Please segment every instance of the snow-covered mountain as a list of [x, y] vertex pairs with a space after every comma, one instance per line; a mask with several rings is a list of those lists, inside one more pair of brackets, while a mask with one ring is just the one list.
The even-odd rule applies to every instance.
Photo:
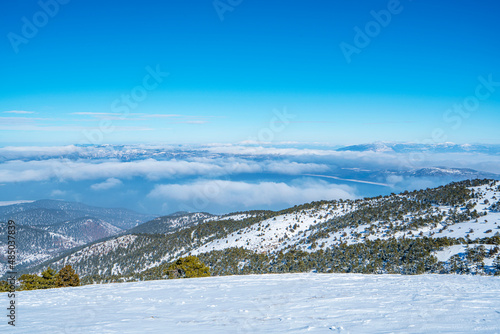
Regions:
[[458, 168], [436, 167], [428, 167], [426, 168], [414, 169], [402, 172], [394, 172], [395, 174], [404, 176], [417, 177], [431, 177], [448, 178], [446, 177], [457, 178], [478, 179], [487, 178], [498, 179], [500, 176], [492, 173], [483, 172], [468, 168]]
[[61, 234], [72, 238], [77, 243], [81, 245], [112, 236], [122, 232], [123, 230], [103, 220], [90, 217], [82, 217], [69, 221], [45, 227], [47, 231]]
[[[500, 238], [500, 214], [498, 210], [500, 195], [500, 182], [493, 180], [468, 180], [436, 188], [364, 199], [314, 202], [279, 211], [251, 211], [219, 216], [188, 215], [176, 217], [173, 221], [187, 222], [192, 217], [191, 223], [179, 224], [167, 233], [161, 228], [161, 234], [132, 233], [127, 237], [113, 238], [85, 248], [43, 264], [37, 270], [48, 265], [58, 268], [70, 263], [82, 276], [99, 281], [112, 275], [136, 279], [162, 277], [162, 267], [179, 257], [190, 254], [199, 256], [217, 274], [259, 273], [316, 270], [322, 272], [418, 273], [427, 272], [461, 272], [496, 273], [500, 268], [499, 250]], [[172, 221], [173, 217], [156, 220], [154, 227], [164, 221]]]
[[407, 153], [413, 152], [448, 153], [473, 153], [496, 154], [500, 151], [500, 145], [474, 144], [457, 144], [449, 142], [443, 143], [431, 143], [427, 144], [415, 143], [406, 143], [384, 142], [377, 142], [375, 143], [352, 145], [339, 148], [336, 151], [342, 151], [365, 152], [369, 151], [376, 152], [384, 152]]
[[70, 249], [90, 243], [98, 240], [117, 235], [126, 228], [133, 227], [150, 219], [154, 216], [141, 214], [125, 209], [116, 209], [93, 207], [79, 203], [49, 200], [42, 200], [26, 203], [22, 203], [0, 207], [0, 276], [4, 274], [7, 260], [5, 256], [7, 244], [7, 234], [6, 221], [15, 220], [17, 228], [16, 242], [17, 250], [18, 268], [29, 267], [53, 258]]
[[128, 233], [140, 233], [159, 234], [168, 233], [177, 230], [181, 228], [188, 227], [204, 221], [211, 217], [217, 217], [207, 213], [198, 213], [178, 212], [173, 214], [166, 216], [159, 217], [145, 223], [137, 226], [129, 230]]
[[[423, 237], [436, 238], [446, 237], [455, 238], [476, 239], [500, 235], [500, 213], [492, 210], [491, 205], [500, 201], [500, 181], [493, 181], [483, 185], [467, 187], [475, 195], [459, 206], [441, 203], [437, 203], [425, 208], [417, 208], [417, 210], [405, 210], [403, 206], [406, 201], [415, 200], [411, 194], [404, 194], [361, 201], [348, 201], [344, 203], [329, 203], [276, 216], [232, 233], [224, 238], [213, 240], [192, 251], [192, 255], [235, 247], [239, 247], [258, 252], [274, 252], [285, 251], [294, 248], [310, 252], [319, 249], [325, 249], [345, 244], [361, 243], [367, 240], [398, 238], [415, 239]], [[382, 209], [386, 205], [392, 205], [395, 210], [389, 213], [390, 221], [369, 219], [364, 223], [356, 223], [343, 226], [333, 227], [331, 222], [339, 218], [372, 210]], [[487, 263], [492, 264], [492, 259]]]
[[153, 218], [155, 216], [137, 213], [131, 210], [120, 208], [104, 208], [86, 205], [82, 203], [62, 201], [58, 200], [38, 200], [27, 203], [22, 203], [4, 206], [0, 206], [0, 221], [14, 220], [17, 224], [25, 226], [48, 225], [53, 225], [84, 217], [93, 217], [97, 219], [101, 219], [121, 229], [128, 229], [136, 226]]

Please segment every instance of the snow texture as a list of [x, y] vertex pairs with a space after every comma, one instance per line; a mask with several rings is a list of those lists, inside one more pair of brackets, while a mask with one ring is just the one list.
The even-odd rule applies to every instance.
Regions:
[[[474, 191], [479, 196], [468, 201], [481, 216], [477, 219], [458, 223], [449, 220], [449, 212], [456, 210], [460, 212], [465, 210], [465, 207], [435, 206], [420, 213], [414, 212], [408, 212], [403, 218], [408, 221], [394, 219], [390, 222], [396, 227], [407, 225], [412, 219], [423, 218], [429, 215], [443, 215], [442, 221], [434, 226], [429, 224], [418, 228], [405, 231], [397, 231], [388, 227], [386, 222], [377, 221], [355, 227], [347, 227], [331, 233], [327, 237], [316, 240], [320, 248], [337, 246], [342, 242], [349, 245], [363, 242], [367, 239], [372, 240], [380, 239], [385, 240], [391, 237], [413, 239], [425, 236], [435, 238], [443, 237], [458, 238], [464, 238], [468, 237], [473, 240], [478, 238], [491, 237], [500, 231], [500, 212], [491, 211], [491, 205], [500, 199], [499, 181], [495, 181], [493, 186], [487, 185], [468, 188]], [[333, 218], [348, 214], [358, 209], [357, 205], [350, 201], [336, 207], [329, 205], [282, 215], [272, 218], [234, 232], [223, 238], [213, 240], [190, 252], [195, 255], [216, 250], [221, 250], [233, 247], [240, 247], [263, 253], [280, 251], [292, 246], [305, 251], [315, 251], [311, 247], [311, 243], [306, 240], [316, 226]], [[401, 194], [394, 197], [402, 199], [408, 197]], [[377, 200], [372, 199], [366, 200], [376, 205]]]
[[[17, 296], [18, 308], [16, 327], [8, 326], [6, 316], [0, 324], [0, 333], [205, 333], [415, 333], [500, 333], [500, 279], [496, 277], [456, 275], [424, 275], [416, 276], [306, 273], [298, 274], [235, 276], [113, 284], [19, 292]], [[1, 305], [7, 305], [7, 294], [0, 294]]]

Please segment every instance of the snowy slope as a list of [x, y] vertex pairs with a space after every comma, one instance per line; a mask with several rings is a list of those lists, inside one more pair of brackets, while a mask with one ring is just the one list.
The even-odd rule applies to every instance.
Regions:
[[100, 242], [84, 248], [73, 253], [69, 256], [55, 262], [53, 264], [58, 264], [62, 266], [67, 265], [73, 265], [77, 261], [87, 260], [92, 257], [99, 257], [107, 254], [110, 252], [119, 248], [125, 248], [135, 240], [138, 237], [134, 235], [126, 235], [102, 242]]
[[194, 225], [212, 218], [214, 216], [210, 214], [201, 212], [194, 213], [177, 213], [172, 215], [159, 217], [137, 226], [129, 230], [128, 233], [144, 233], [155, 234], [170, 233], [176, 230]]
[[[419, 212], [409, 212], [400, 219], [394, 219], [389, 222], [383, 221], [373, 221], [369, 224], [357, 226], [349, 226], [330, 233], [325, 237], [320, 238], [315, 241], [319, 248], [337, 246], [342, 243], [351, 244], [363, 242], [369, 240], [396, 238], [408, 238], [413, 239], [426, 236], [436, 238], [442, 237], [478, 239], [477, 238], [491, 237], [500, 232], [500, 213], [491, 209], [492, 204], [497, 202], [500, 198], [500, 181], [496, 181], [493, 186], [487, 185], [468, 188], [474, 191], [477, 197], [470, 200], [462, 207], [442, 206], [435, 206], [430, 210]], [[356, 202], [347, 201], [337, 205], [327, 204], [319, 208], [299, 211], [275, 217], [235, 232], [224, 238], [214, 240], [192, 251], [193, 255], [216, 250], [220, 250], [232, 247], [240, 247], [259, 252], [270, 252], [283, 250], [290, 247], [296, 247], [306, 251], [313, 251], [312, 243], [306, 239], [315, 232], [318, 225], [334, 218], [349, 214], [358, 209]], [[458, 222], [451, 219], [453, 212], [465, 212], [467, 203], [472, 205], [480, 217], [462, 222]], [[431, 216], [440, 217], [438, 222], [416, 227], [410, 226], [411, 222]], [[393, 197], [403, 199], [409, 196], [400, 194]], [[373, 199], [364, 200], [376, 205], [377, 201]]]
[[[4, 318], [0, 323], [0, 332], [5, 333], [201, 333], [451, 333], [500, 333], [500, 279], [493, 277], [450, 275], [421, 275], [417, 276], [338, 274], [309, 274], [233, 276], [101, 285], [19, 292], [17, 298], [19, 304], [17, 326], [13, 329]], [[7, 294], [0, 294], [0, 305], [7, 305]]]
[[[365, 199], [315, 202], [293, 207], [279, 212], [249, 211], [217, 216], [201, 213], [188, 213], [163, 217], [150, 222], [152, 227], [161, 229], [162, 236], [140, 237], [135, 244], [133, 238], [124, 243], [119, 252], [103, 251], [114, 239], [102, 244], [103, 248], [95, 252], [95, 246], [89, 246], [55, 263], [45, 264], [58, 267], [64, 263], [71, 263], [80, 275], [109, 275], [111, 269], [114, 275], [138, 273], [189, 254], [197, 255], [236, 247], [270, 255], [298, 250], [314, 253], [319, 251], [377, 240], [398, 239], [412, 240], [425, 237], [434, 238], [453, 237], [453, 242], [447, 244], [466, 244], [470, 239], [475, 244], [494, 244], [499, 242], [490, 238], [500, 233], [500, 212], [498, 203], [500, 198], [500, 181], [487, 180], [479, 182], [466, 182], [437, 188]], [[483, 262], [489, 273], [494, 273], [493, 263], [500, 252], [490, 246]], [[466, 254], [464, 249], [442, 247], [444, 249], [432, 249], [444, 252], [436, 259], [446, 262], [456, 254]], [[484, 237], [492, 240], [481, 241]], [[146, 223], [139, 227], [150, 225]], [[171, 228], [175, 230], [166, 233]]]
[[78, 244], [82, 245], [117, 234], [123, 230], [103, 220], [89, 217], [84, 217], [47, 227], [47, 231], [51, 231], [72, 238]]
[[279, 251], [285, 247], [293, 244], [302, 238], [301, 235], [307, 235], [306, 231], [312, 226], [346, 214], [354, 210], [356, 205], [346, 204], [337, 207], [332, 204], [326, 204], [318, 209], [308, 209], [282, 215], [268, 219], [233, 233], [224, 238], [212, 241], [191, 252], [191, 254], [196, 254], [233, 247], [242, 247], [258, 252]]

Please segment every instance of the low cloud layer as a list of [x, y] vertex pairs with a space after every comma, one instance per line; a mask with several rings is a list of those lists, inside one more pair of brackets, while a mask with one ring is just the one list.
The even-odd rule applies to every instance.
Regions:
[[[202, 146], [123, 145], [40, 147], [0, 147], [0, 201], [51, 198], [82, 201], [87, 203], [113, 207], [118, 206], [127, 206], [144, 212], [169, 213], [176, 211], [205, 211], [223, 213], [251, 208], [278, 209], [315, 200], [364, 197], [436, 186], [465, 178], [482, 177], [497, 177], [483, 172], [500, 173], [500, 155], [475, 152], [421, 152], [417, 154], [388, 151], [337, 151], [333, 148], [316, 146], [312, 148], [277, 146], [252, 146], [224, 144], [214, 144]], [[462, 170], [439, 171], [436, 175], [420, 168], [442, 166], [452, 168], [470, 168], [481, 172]]]
[[76, 181], [81, 180], [89, 180], [107, 178], [125, 178], [140, 177], [150, 180], [156, 180], [189, 176], [212, 176], [263, 173], [275, 173], [289, 175], [296, 175], [304, 173], [323, 172], [329, 168], [325, 165], [310, 163], [301, 163], [284, 161], [278, 162], [261, 161], [263, 162], [228, 159], [220, 159], [206, 160], [205, 162], [177, 160], [160, 161], [153, 159], [149, 159], [125, 162], [116, 160], [87, 162], [82, 160], [76, 161], [65, 159], [50, 159], [39, 161], [22, 161], [18, 160], [6, 162], [0, 165], [0, 182], [8, 183], [13, 182], [44, 181], [55, 179], [63, 181], [70, 180]]
[[123, 184], [119, 179], [114, 178], [110, 178], [105, 181], [101, 183], [93, 184], [91, 187], [92, 190], [100, 191], [103, 190], [108, 190], [119, 186]]
[[178, 202], [187, 207], [192, 207], [193, 211], [200, 211], [215, 205], [247, 208], [280, 204], [290, 205], [318, 200], [351, 199], [356, 197], [354, 188], [343, 185], [334, 185], [324, 182], [310, 180], [288, 184], [280, 182], [265, 182], [253, 183], [222, 180], [205, 180], [181, 185], [175, 184], [157, 185], [148, 196], [152, 198]]

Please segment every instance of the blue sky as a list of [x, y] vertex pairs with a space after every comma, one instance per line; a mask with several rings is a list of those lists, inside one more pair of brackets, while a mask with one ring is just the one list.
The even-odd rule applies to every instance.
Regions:
[[[451, 141], [459, 143], [500, 143], [499, 125], [500, 85], [485, 86], [484, 81], [500, 82], [499, 4], [495, 1], [469, 1], [441, 2], [420, 0], [382, 1], [219, 1], [215, 7], [213, 1], [133, 1], [111, 2], [66, 0], [54, 7], [55, 1], [42, 1], [53, 15], [45, 14], [38, 1], [26, 1], [5, 4], [1, 13], [0, 42], [1, 80], [0, 87], [0, 145], [96, 143], [188, 143], [239, 142], [253, 139], [270, 129], [276, 110], [285, 110], [294, 117], [271, 136], [272, 141], [322, 142], [341, 145], [378, 141]], [[133, 102], [125, 117], [116, 113], [123, 105], [123, 96], [147, 92]], [[368, 31], [369, 44], [356, 46], [356, 26], [365, 33], [367, 26], [378, 30]], [[372, 12], [393, 11], [387, 24], [377, 25]], [[459, 115], [453, 108], [475, 101], [480, 103]], [[340, 45], [357, 47], [358, 52], [346, 58]], [[157, 81], [148, 76], [155, 69], [168, 74]], [[38, 23], [35, 33], [25, 26]], [[145, 78], [151, 89], [144, 89]]]

